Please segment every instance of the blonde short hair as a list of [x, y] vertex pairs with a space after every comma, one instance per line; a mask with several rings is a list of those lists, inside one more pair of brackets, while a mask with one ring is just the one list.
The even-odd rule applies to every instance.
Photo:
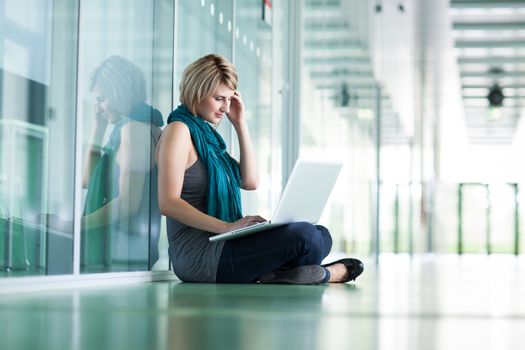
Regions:
[[228, 61], [225, 57], [215, 54], [210, 54], [196, 60], [185, 69], [180, 84], [180, 100], [189, 110], [193, 114], [197, 114], [196, 109], [200, 102], [206, 98], [212, 96], [221, 83], [234, 90], [237, 90], [238, 78], [237, 72], [233, 64]]
[[123, 57], [114, 55], [105, 60], [92, 72], [90, 82], [90, 92], [97, 88], [110, 101], [111, 107], [121, 115], [128, 115], [135, 106], [142, 102], [145, 102], [147, 98], [146, 93], [146, 82], [143, 71], [136, 65]]

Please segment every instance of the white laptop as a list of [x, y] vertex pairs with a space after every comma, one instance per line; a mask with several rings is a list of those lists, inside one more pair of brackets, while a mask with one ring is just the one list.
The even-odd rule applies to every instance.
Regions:
[[271, 220], [252, 225], [239, 229], [221, 234], [211, 236], [208, 240], [212, 241], [229, 240], [269, 229], [275, 227], [294, 222], [305, 222], [316, 223], [320, 218], [326, 203], [334, 186], [342, 166], [342, 162], [330, 162], [303, 160], [299, 159], [296, 163], [289, 178], [277, 207]]

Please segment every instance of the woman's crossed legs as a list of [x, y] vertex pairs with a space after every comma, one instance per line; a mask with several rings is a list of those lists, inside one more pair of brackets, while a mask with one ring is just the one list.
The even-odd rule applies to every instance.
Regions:
[[[216, 282], [221, 283], [245, 283], [256, 282], [264, 275], [274, 271], [291, 270], [300, 266], [320, 265], [322, 261], [330, 252], [332, 245], [332, 239], [329, 232], [325, 227], [304, 222], [298, 222], [289, 224], [238, 239], [230, 240], [225, 243], [218, 267]], [[328, 282], [329, 274], [319, 283]]]

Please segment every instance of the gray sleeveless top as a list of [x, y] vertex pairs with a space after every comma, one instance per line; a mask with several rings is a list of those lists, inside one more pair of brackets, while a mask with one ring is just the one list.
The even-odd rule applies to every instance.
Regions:
[[[218, 264], [225, 241], [217, 242], [209, 242], [210, 233], [185, 225], [169, 217], [166, 217], [168, 239], [169, 241], [169, 254], [174, 271], [178, 278], [186, 282], [215, 282]], [[207, 167], [198, 159], [193, 165], [186, 169], [184, 179], [181, 197], [191, 205], [202, 212], [207, 213], [207, 199], [206, 195], [208, 183]]]

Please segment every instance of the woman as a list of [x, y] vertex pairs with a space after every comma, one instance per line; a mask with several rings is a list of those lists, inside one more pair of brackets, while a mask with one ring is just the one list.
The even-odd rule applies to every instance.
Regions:
[[[183, 281], [193, 282], [244, 283], [256, 282], [269, 283], [313, 284], [332, 282], [344, 282], [355, 279], [363, 270], [362, 263], [355, 259], [345, 259], [323, 266], [319, 265], [331, 249], [332, 240], [326, 228], [305, 223], [293, 223], [256, 234], [228, 241], [209, 242], [210, 235], [226, 232], [265, 220], [259, 216], [242, 216], [239, 189], [255, 190], [259, 183], [254, 152], [245, 118], [242, 98], [237, 88], [238, 77], [234, 66], [222, 56], [212, 54], [201, 58], [189, 65], [184, 72], [180, 86], [181, 105], [171, 113], [158, 145], [157, 160], [159, 171], [159, 206], [162, 214], [167, 216], [169, 252], [175, 274]], [[217, 126], [225, 115], [235, 128], [240, 148], [240, 158], [239, 163], [227, 153], [224, 141], [211, 125]]]
[[[83, 187], [87, 189], [82, 226], [82, 263], [84, 268], [90, 271], [96, 271], [101, 269], [122, 270], [142, 270], [151, 268], [158, 259], [158, 242], [160, 227], [160, 212], [158, 208], [157, 190], [156, 185], [158, 176], [154, 160], [154, 154], [163, 123], [162, 114], [146, 103], [146, 81], [142, 70], [130, 61], [119, 56], [110, 56], [93, 71], [90, 82], [90, 90], [95, 96], [95, 116], [83, 171]], [[107, 143], [101, 148], [102, 142], [108, 126], [111, 131]]]

